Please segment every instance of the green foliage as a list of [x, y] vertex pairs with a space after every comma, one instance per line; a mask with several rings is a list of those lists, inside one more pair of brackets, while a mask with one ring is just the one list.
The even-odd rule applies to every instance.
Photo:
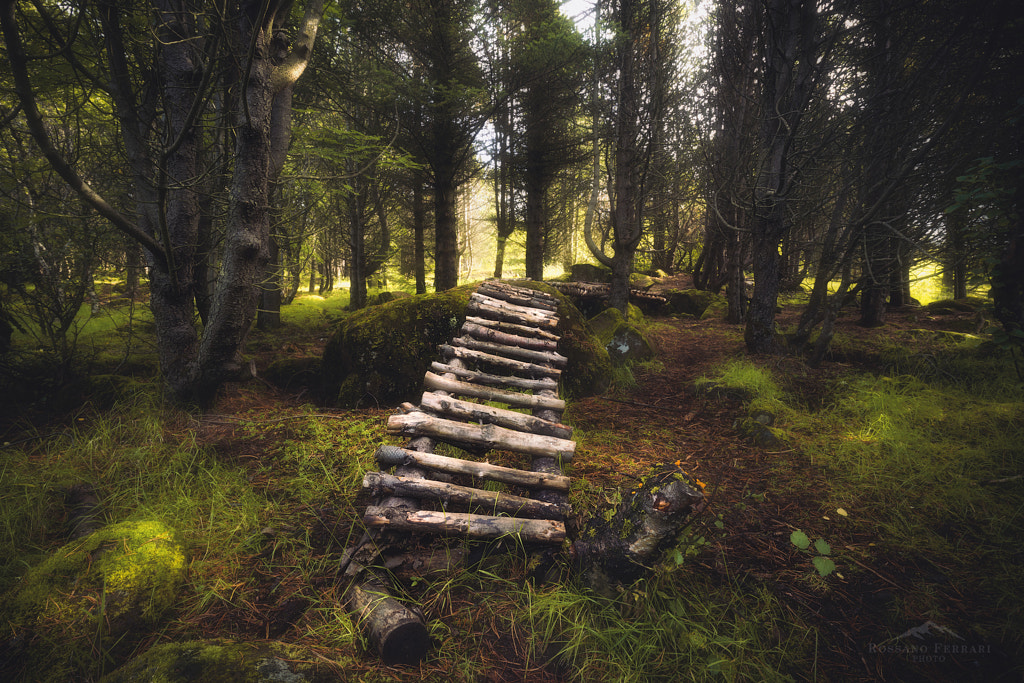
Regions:
[[829, 557], [831, 554], [831, 547], [825, 540], [820, 538], [814, 541], [813, 546], [813, 551], [810, 550], [811, 542], [808, 536], [802, 530], [796, 530], [791, 533], [790, 538], [791, 543], [800, 550], [811, 556], [812, 563], [819, 575], [824, 578], [834, 572], [836, 568], [834, 561]]

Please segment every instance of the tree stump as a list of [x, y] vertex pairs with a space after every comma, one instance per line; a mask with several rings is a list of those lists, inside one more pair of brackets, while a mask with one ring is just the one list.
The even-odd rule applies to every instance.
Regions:
[[650, 565], [674, 542], [685, 527], [690, 514], [702, 508], [704, 501], [702, 487], [697, 480], [684, 472], [675, 464], [656, 466], [651, 474], [643, 478], [639, 486], [628, 492], [616, 511], [608, 517], [599, 514], [591, 519], [572, 547], [572, 556], [577, 569], [595, 591], [606, 594], [611, 586], [632, 583], [650, 570]]

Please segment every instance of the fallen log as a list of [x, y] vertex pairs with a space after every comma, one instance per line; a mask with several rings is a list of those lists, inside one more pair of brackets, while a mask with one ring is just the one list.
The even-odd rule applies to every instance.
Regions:
[[478, 539], [495, 539], [507, 536], [516, 536], [525, 542], [560, 543], [565, 539], [565, 526], [561, 521], [526, 519], [508, 517], [425, 511], [409, 511], [371, 506], [367, 506], [363, 519], [368, 528], [385, 527], [403, 531], [426, 533], [457, 534]]
[[452, 345], [507, 357], [539, 364], [549, 364], [555, 367], [564, 368], [567, 363], [567, 358], [556, 352], [537, 351], [483, 341], [463, 336], [452, 340]]
[[561, 370], [533, 363], [525, 362], [460, 346], [453, 346], [449, 344], [443, 344], [438, 347], [443, 357], [447, 359], [455, 359], [492, 365], [499, 367], [531, 377], [547, 377], [556, 378], [561, 375]]
[[554, 341], [532, 337], [507, 333], [499, 330], [466, 321], [461, 328], [462, 333], [480, 340], [509, 346], [542, 351], [556, 351], [558, 345]]
[[443, 419], [426, 413], [412, 413], [390, 416], [387, 422], [387, 433], [411, 436], [423, 436], [461, 446], [512, 451], [528, 455], [552, 457], [567, 463], [572, 460], [576, 445], [574, 441], [547, 436], [523, 433], [490, 424], [478, 425]]
[[375, 495], [386, 493], [424, 499], [439, 500], [464, 506], [480, 508], [492, 514], [505, 513], [525, 517], [554, 520], [564, 519], [568, 507], [505, 493], [485, 490], [428, 480], [396, 476], [380, 472], [369, 471], [364, 475], [363, 488], [370, 491]]
[[476, 478], [531, 488], [543, 488], [568, 491], [570, 487], [570, 478], [559, 474], [529, 472], [483, 462], [477, 462], [448, 457], [432, 453], [426, 453], [383, 444], [376, 450], [375, 457], [381, 468], [415, 465], [419, 467], [446, 473], [468, 475]]
[[450, 417], [466, 421], [487, 423], [523, 432], [571, 440], [572, 429], [568, 426], [516, 411], [488, 406], [452, 398], [442, 393], [425, 392], [421, 398], [420, 409], [442, 417]]
[[431, 370], [441, 374], [450, 374], [460, 379], [464, 379], [480, 385], [522, 389], [533, 391], [546, 390], [557, 391], [557, 382], [551, 378], [531, 379], [523, 378], [507, 375], [496, 375], [460, 368], [434, 361], [431, 365]]
[[365, 630], [370, 644], [386, 664], [416, 664], [424, 658], [430, 647], [430, 637], [422, 617], [389, 595], [383, 585], [375, 582], [351, 585], [346, 594], [345, 603], [357, 624]]
[[532, 335], [537, 338], [546, 339], [557, 343], [560, 339], [559, 335], [552, 332], [534, 327], [473, 316], [467, 316], [466, 321], [479, 325], [496, 329], [513, 334], [528, 336]]
[[424, 377], [424, 388], [446, 392], [452, 394], [505, 403], [509, 405], [533, 409], [564, 410], [565, 402], [561, 399], [522, 393], [477, 385], [447, 378], [428, 371]]

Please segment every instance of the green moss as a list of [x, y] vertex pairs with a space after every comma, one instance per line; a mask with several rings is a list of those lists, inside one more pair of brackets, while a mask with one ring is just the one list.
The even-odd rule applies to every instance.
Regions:
[[[163, 644], [155, 646], [120, 669], [102, 679], [102, 683], [297, 683], [316, 680], [315, 667], [306, 663], [314, 657], [298, 648], [281, 643], [246, 643], [216, 640]], [[335, 680], [381, 680], [375, 677], [367, 678], [365, 671], [353, 671], [352, 678]]]
[[138, 521], [112, 525], [65, 546], [27, 574], [23, 581], [4, 599], [0, 613], [11, 635], [28, 635], [17, 652], [8, 653], [21, 664], [34, 680], [60, 680], [72, 671], [88, 670], [94, 665], [96, 652], [104, 659], [115, 659], [143, 636], [175, 602], [177, 589], [185, 578], [186, 566], [184, 549], [171, 529], [157, 521]]
[[346, 406], [371, 405], [393, 405], [415, 398], [422, 385], [423, 376], [432, 361], [437, 359], [437, 346], [453, 338], [464, 321], [472, 287], [466, 286], [445, 292], [402, 298], [356, 312], [341, 323], [328, 342], [323, 358], [325, 397], [328, 401]]

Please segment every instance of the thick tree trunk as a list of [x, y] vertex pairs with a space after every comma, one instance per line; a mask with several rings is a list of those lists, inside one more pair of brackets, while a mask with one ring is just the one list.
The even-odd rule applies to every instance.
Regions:
[[435, 158], [434, 169], [435, 245], [435, 261], [434, 284], [435, 291], [443, 291], [456, 287], [458, 283], [459, 268], [457, 198], [456, 163], [453, 157], [455, 151], [447, 148], [447, 140], [440, 142], [441, 148]]

